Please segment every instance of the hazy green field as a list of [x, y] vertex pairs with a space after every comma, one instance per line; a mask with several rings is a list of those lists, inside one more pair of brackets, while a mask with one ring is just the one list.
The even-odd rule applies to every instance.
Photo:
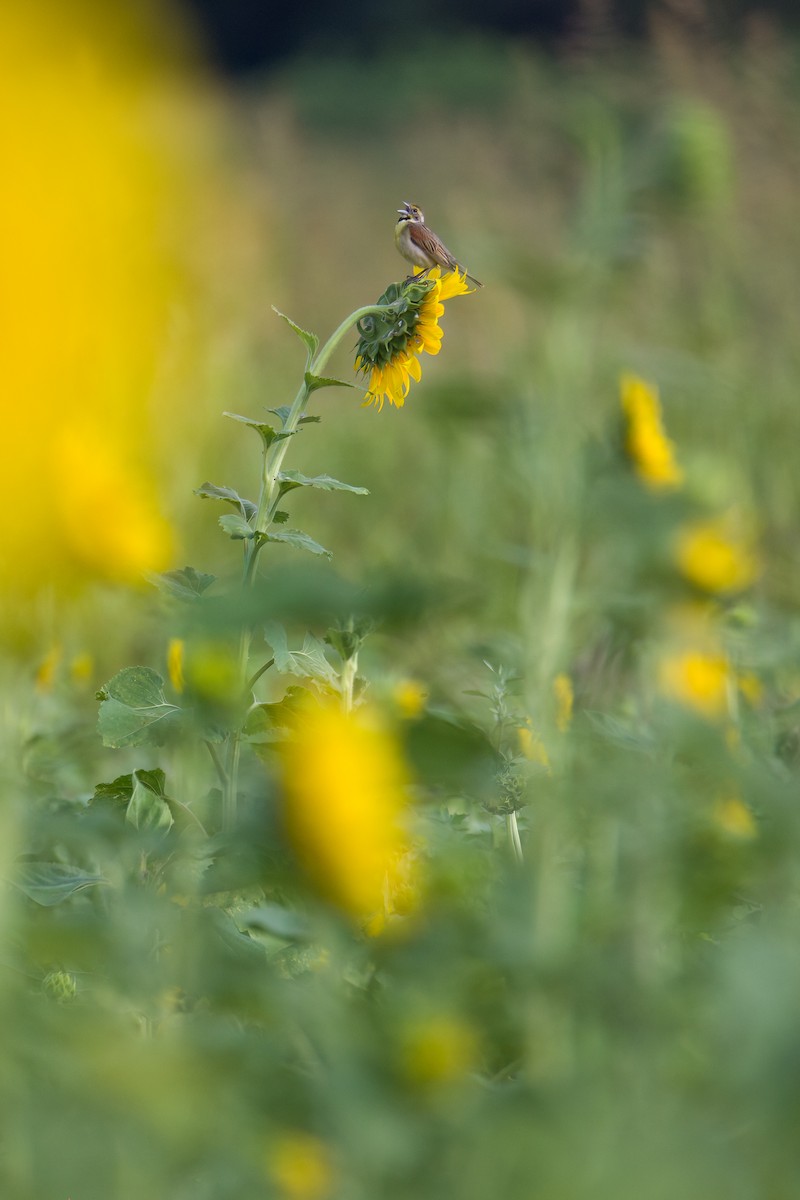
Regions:
[[[7, 387], [7, 420], [30, 467], [24, 492], [8, 454], [4, 618], [1, 1007], [8, 1047], [0, 1075], [0, 1194], [10, 1200], [322, 1200], [539, 1198], [789, 1200], [799, 1189], [800, 660], [797, 433], [798, 49], [765, 26], [734, 52], [662, 28], [648, 47], [589, 47], [558, 64], [505, 44], [434, 46], [416, 61], [300, 62], [237, 93], [205, 79], [157, 96], [159, 152], [185, 179], [165, 223], [151, 226], [169, 262], [170, 297], [148, 342], [154, 370], [127, 394], [110, 361], [87, 384], [113, 435], [108, 456], [84, 435], [85, 472], [56, 474], [34, 439], [85, 428], [78, 384], [38, 428], [17, 399], [25, 361]], [[411, 200], [485, 287], [446, 302], [441, 354], [425, 357], [403, 408], [362, 407], [363, 390], [324, 387], [311, 393], [302, 426], [267, 411], [293, 404], [307, 349], [271, 306], [322, 338], [405, 276], [391, 239], [396, 210]], [[61, 373], [60, 304], [45, 299], [34, 352]], [[324, 373], [352, 383], [356, 330], [340, 343]], [[262, 486], [260, 447], [266, 464], [305, 475], [302, 487]], [[193, 495], [204, 481], [232, 489], [254, 507]], [[287, 530], [304, 530], [331, 558], [280, 542]], [[79, 524], [46, 517], [74, 487]], [[223, 417], [226, 410], [273, 426], [269, 435]], [[370, 492], [322, 490], [320, 475]], [[89, 358], [102, 346], [104, 297]]]

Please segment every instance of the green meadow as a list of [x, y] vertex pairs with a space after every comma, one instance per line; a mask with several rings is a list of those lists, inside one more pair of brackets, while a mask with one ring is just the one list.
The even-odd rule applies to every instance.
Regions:
[[[640, 45], [586, 42], [548, 59], [517, 43], [466, 41], [361, 61], [303, 58], [239, 87], [173, 69], [150, 91], [115, 87], [116, 45], [108, 45], [108, 72], [44, 94], [65, 129], [23, 106], [10, 161], [41, 207], [15, 213], [6, 416], [2, 686], [0, 1009], [7, 1042], [0, 1075], [0, 1195], [11, 1200], [666, 1200], [790, 1200], [800, 1188], [800, 808], [800, 622], [797, 285], [798, 47], [764, 22], [735, 47], [663, 23]], [[484, 288], [441, 300], [447, 281], [431, 277], [412, 295], [392, 240], [397, 208], [411, 201]], [[376, 317], [420, 367], [402, 403], [365, 404], [371, 373], [354, 374], [355, 345]], [[27, 102], [38, 58], [0, 89]], [[85, 149], [84, 185], [64, 173], [72, 137]], [[444, 334], [435, 355], [413, 341], [421, 323]], [[377, 303], [393, 282], [406, 300]]]

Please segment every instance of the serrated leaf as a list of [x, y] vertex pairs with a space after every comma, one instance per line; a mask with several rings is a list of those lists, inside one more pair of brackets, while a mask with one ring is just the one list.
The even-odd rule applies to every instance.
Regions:
[[289, 470], [278, 473], [277, 478], [281, 495], [297, 487], [309, 487], [324, 490], [329, 490], [345, 491], [361, 495], [369, 495], [368, 489], [359, 486], [346, 484], [327, 475], [321, 475], [314, 477], [308, 477], [296, 470]]
[[353, 383], [345, 381], [332, 377], [324, 377], [316, 376], [307, 370], [304, 377], [307, 388], [310, 392], [327, 387], [342, 387], [351, 388], [357, 390], [363, 390], [363, 388], [357, 388]]
[[108, 882], [100, 875], [87, 873], [81, 868], [54, 862], [35, 862], [29, 861], [17, 864], [11, 882], [31, 900], [43, 907], [50, 907], [66, 901], [79, 891]]
[[303, 342], [309, 352], [309, 356], [314, 356], [319, 343], [319, 339], [316, 335], [305, 330], [299, 326], [290, 318], [274, 306], [272, 306], [274, 312], [283, 320], [284, 320]]
[[292, 675], [303, 678], [321, 679], [331, 684], [338, 683], [338, 674], [325, 656], [325, 644], [309, 632], [305, 636], [302, 649], [297, 651], [289, 650], [285, 629], [279, 623], [269, 622], [264, 628], [265, 639], [272, 650], [275, 661], [275, 668], [279, 673]]
[[253, 428], [260, 434], [266, 446], [270, 446], [280, 435], [270, 424], [238, 414], [226, 411], [223, 416]]
[[276, 524], [284, 524], [288, 521], [289, 513], [282, 510], [276, 510], [271, 520]]
[[263, 931], [286, 941], [308, 941], [312, 935], [309, 920], [301, 914], [273, 903], [266, 903], [237, 916], [238, 920], [245, 928]]
[[188, 566], [181, 569], [159, 574], [147, 574], [148, 580], [165, 593], [176, 599], [186, 602], [194, 602], [209, 588], [216, 578], [213, 574], [199, 572]]
[[105, 746], [116, 748], [152, 743], [159, 744], [181, 711], [180, 707], [166, 702], [163, 689], [164, 681], [158, 673], [149, 668], [138, 666], [122, 669], [99, 693], [101, 700], [98, 721], [98, 730]]
[[218, 499], [230, 503], [239, 510], [240, 515], [246, 520], [250, 520], [257, 512], [257, 506], [251, 501], [241, 497], [235, 490], [206, 482], [193, 492], [202, 498]]
[[219, 519], [219, 524], [224, 531], [232, 538], [236, 540], [247, 540], [253, 538], [255, 532], [246, 519], [239, 513], [223, 514]]
[[173, 818], [163, 790], [164, 782], [164, 775], [162, 771], [154, 772], [139, 769], [132, 773], [132, 793], [126, 812], [126, 821], [138, 830], [154, 832], [160, 830], [165, 832], [173, 825]]
[[331, 558], [332, 553], [313, 540], [310, 536], [299, 530], [270, 530], [265, 536], [266, 541], [281, 542], [305, 550], [316, 555], [321, 555]]
[[321, 423], [322, 418], [318, 415], [303, 415], [298, 420], [299, 425], [311, 423]]

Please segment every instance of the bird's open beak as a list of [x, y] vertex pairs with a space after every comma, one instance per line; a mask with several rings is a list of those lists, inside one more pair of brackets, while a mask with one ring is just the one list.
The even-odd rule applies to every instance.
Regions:
[[403, 207], [397, 210], [398, 214], [403, 215], [407, 215], [411, 207], [410, 203], [405, 201]]

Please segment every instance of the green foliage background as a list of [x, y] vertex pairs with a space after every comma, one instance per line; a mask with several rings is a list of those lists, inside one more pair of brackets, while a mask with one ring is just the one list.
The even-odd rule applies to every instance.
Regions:
[[[429, 689], [428, 713], [401, 733], [414, 769], [431, 882], [424, 915], [395, 937], [356, 937], [306, 891], [279, 836], [272, 778], [256, 755], [247, 760], [241, 828], [221, 831], [210, 759], [181, 740], [110, 750], [100, 743], [94, 690], [132, 661], [163, 673], [167, 639], [193, 630], [154, 593], [97, 592], [60, 605], [43, 598], [17, 622], [18, 649], [4, 660], [3, 944], [0, 999], [7, 1049], [0, 1075], [2, 1194], [16, 1200], [237, 1200], [287, 1194], [270, 1169], [272, 1149], [288, 1131], [308, 1131], [328, 1147], [332, 1197], [687, 1197], [776, 1198], [796, 1195], [800, 970], [796, 702], [800, 698], [796, 310], [797, 48], [765, 33], [732, 54], [663, 36], [646, 51], [613, 50], [556, 65], [501, 44], [470, 43], [359, 64], [309, 61], [246, 93], [208, 101], [207, 126], [217, 165], [191, 219], [190, 263], [199, 302], [156, 395], [168, 503], [195, 567], [233, 577], [232, 544], [219, 536], [217, 507], [190, 495], [207, 478], [253, 495], [257, 466], [251, 432], [220, 420], [223, 409], [257, 415], [292, 398], [302, 357], [271, 304], [325, 336], [350, 311], [375, 300], [401, 269], [390, 237], [397, 204], [412, 200], [487, 286], [447, 306], [444, 345], [401, 411], [361, 409], [350, 391], [322, 391], [292, 451], [292, 468], [369, 488], [370, 497], [293, 491], [291, 520], [334, 553], [332, 566], [303, 568], [296, 549], [272, 545], [258, 612], [287, 624], [293, 646], [359, 607], [376, 624], [360, 666], [376, 695], [408, 675]], [[736, 665], [759, 676], [764, 701], [740, 716], [741, 754], [732, 754], [723, 731], [658, 701], [648, 657], [665, 610], [680, 594], [664, 546], [681, 514], [735, 505], [756, 512], [765, 570], [760, 583], [724, 620]], [[657, 382], [688, 482], [679, 503], [650, 497], [619, 457], [618, 376], [629, 369]], [[472, 1029], [478, 1050], [461, 1077], [423, 1085], [406, 1070], [408, 1029], [439, 1016]], [[502, 754], [521, 778], [524, 866], [515, 866], [504, 843]], [[35, 686], [35, 665], [55, 642], [94, 657], [94, 679], [81, 687], [62, 664], [50, 689]], [[714, 824], [715, 799], [733, 789], [755, 814], [757, 836], [738, 840]], [[550, 771], [513, 757], [513, 727], [529, 717], [548, 749]], [[556, 730], [550, 685], [559, 670], [574, 677], [577, 709], [569, 733]], [[202, 633], [216, 637], [249, 617], [220, 605]], [[279, 700], [291, 679], [264, 684], [264, 700]]]

